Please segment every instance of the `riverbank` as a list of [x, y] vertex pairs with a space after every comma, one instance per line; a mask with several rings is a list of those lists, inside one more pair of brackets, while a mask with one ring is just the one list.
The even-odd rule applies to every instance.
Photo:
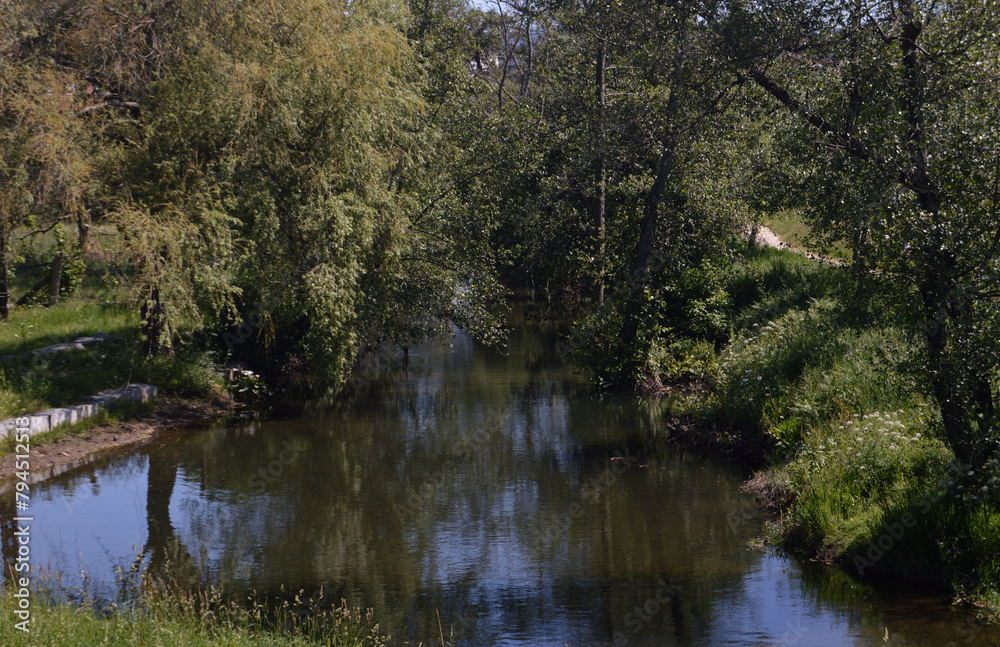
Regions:
[[108, 613], [97, 612], [91, 604], [71, 604], [48, 597], [44, 592], [33, 591], [29, 613], [25, 619], [18, 599], [9, 588], [0, 593], [0, 613], [6, 620], [0, 624], [0, 645], [104, 645], [108, 647], [146, 645], [169, 647], [315, 647], [334, 645], [338, 647], [384, 647], [388, 643], [371, 614], [342, 604], [308, 609], [308, 613], [300, 613], [301, 608], [267, 609], [259, 605], [240, 606], [225, 602], [215, 590], [188, 594], [160, 584], [142, 584], [140, 597], [124, 606], [107, 609]]
[[[31, 471], [35, 482], [87, 461], [90, 455], [146, 442], [162, 429], [206, 424], [228, 413], [236, 406], [210, 354], [192, 344], [181, 344], [173, 357], [145, 357], [135, 309], [99, 300], [94, 289], [50, 307], [34, 306], [16, 308], [0, 326], [0, 420], [28, 415], [55, 407], [73, 406], [102, 391], [138, 381], [155, 385], [161, 394], [152, 404], [120, 403], [101, 409], [96, 416], [31, 437]], [[13, 444], [8, 440], [0, 444], [0, 483], [14, 474]]]
[[996, 618], [1000, 608], [1000, 469], [993, 461], [977, 471], [956, 461], [944, 436], [940, 415], [918, 370], [923, 342], [914, 333], [884, 325], [883, 309], [892, 306], [876, 297], [855, 299], [842, 268], [810, 261], [791, 252], [767, 249], [750, 254], [730, 267], [708, 299], [694, 293], [682, 309], [704, 318], [724, 316], [730, 327], [724, 338], [713, 343], [694, 337], [655, 344], [648, 365], [653, 381], [675, 392], [665, 429], [674, 442], [739, 461], [757, 472], [747, 487], [774, 513], [767, 539], [793, 553], [839, 566], [856, 577], [882, 577], [949, 587], [958, 600], [972, 603], [985, 614]]
[[[233, 401], [223, 398], [209, 399], [188, 399], [168, 396], [147, 404], [118, 407], [75, 425], [69, 425], [32, 439], [30, 469], [34, 481], [49, 478], [114, 449], [137, 446], [150, 441], [160, 432], [169, 429], [209, 424], [231, 412], [234, 405]], [[15, 455], [5, 447], [0, 448], [0, 491], [4, 482], [15, 474]]]

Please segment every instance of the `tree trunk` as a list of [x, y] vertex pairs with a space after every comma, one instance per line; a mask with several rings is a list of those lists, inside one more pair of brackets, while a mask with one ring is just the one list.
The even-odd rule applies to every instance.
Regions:
[[7, 236], [5, 232], [0, 232], [0, 320], [7, 321], [9, 313], [9, 284], [7, 248]]
[[64, 260], [64, 251], [58, 251], [52, 261], [50, 282], [49, 301], [49, 306], [54, 306], [58, 304], [60, 293], [61, 280]]
[[153, 288], [148, 297], [140, 306], [141, 327], [145, 340], [145, 351], [147, 356], [159, 356], [172, 354], [172, 346], [170, 338], [168, 317], [159, 295], [159, 288]]
[[78, 248], [81, 253], [87, 253], [89, 242], [89, 232], [91, 226], [87, 218], [85, 218], [82, 212], [77, 216], [78, 238]]
[[[675, 141], [671, 132], [664, 141], [664, 146], [654, 183], [647, 195], [638, 243], [636, 247], [633, 269], [632, 285], [628, 291], [622, 335], [622, 341], [626, 347], [634, 343], [637, 335], [650, 259], [658, 221], [659, 209], [668, 180], [674, 165]], [[671, 103], [677, 103], [672, 95]]]
[[606, 182], [607, 164], [605, 154], [605, 117], [606, 95], [605, 73], [606, 57], [606, 42], [602, 39], [598, 45], [595, 76], [596, 95], [598, 110], [597, 149], [597, 161], [595, 178], [596, 194], [594, 209], [594, 223], [596, 243], [595, 255], [597, 266], [597, 278], [595, 292], [595, 300], [598, 305], [603, 305], [605, 288], [605, 238]]
[[522, 75], [520, 87], [520, 95], [525, 96], [529, 94], [530, 81], [533, 71], [533, 45], [531, 29], [532, 18], [530, 14], [526, 20], [525, 35], [526, 54], [525, 65]]
[[957, 324], [961, 325], [970, 313], [962, 297], [960, 272], [957, 259], [943, 238], [942, 195], [933, 182], [924, 126], [925, 75], [917, 41], [924, 28], [910, 0], [899, 2], [903, 23], [900, 36], [902, 85], [901, 107], [907, 126], [906, 141], [911, 167], [908, 174], [909, 185], [921, 209], [934, 224], [922, 246], [924, 271], [919, 286], [926, 326], [928, 358], [933, 394], [940, 408], [948, 442], [959, 462], [979, 468], [996, 453], [989, 439], [995, 425], [993, 395], [989, 379], [967, 358], [963, 358], [952, 338]]

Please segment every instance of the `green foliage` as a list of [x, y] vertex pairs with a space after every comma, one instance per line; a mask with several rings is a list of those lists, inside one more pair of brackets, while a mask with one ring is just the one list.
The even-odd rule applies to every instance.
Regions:
[[726, 341], [730, 333], [731, 296], [724, 285], [725, 274], [718, 262], [706, 261], [682, 273], [673, 280], [668, 279], [658, 297], [657, 306], [662, 314], [661, 326], [683, 335], [718, 343]]
[[260, 376], [246, 370], [238, 370], [234, 372], [233, 379], [227, 383], [227, 389], [231, 396], [237, 401], [243, 404], [250, 405], [260, 405], [269, 394], [270, 396], [270, 391]]
[[671, 385], [680, 385], [705, 382], [715, 378], [718, 369], [715, 345], [711, 343], [687, 338], [682, 338], [667, 344], [653, 342], [645, 368], [646, 374], [655, 376], [663, 383]]
[[610, 389], [619, 388], [623, 385], [634, 386], [639, 378], [639, 371], [642, 364], [642, 358], [638, 357], [633, 348], [624, 347], [621, 340], [623, 321], [622, 313], [614, 307], [603, 307], [575, 325], [572, 333], [567, 342], [572, 351], [571, 359], [577, 365], [583, 367], [589, 372], [598, 388]]

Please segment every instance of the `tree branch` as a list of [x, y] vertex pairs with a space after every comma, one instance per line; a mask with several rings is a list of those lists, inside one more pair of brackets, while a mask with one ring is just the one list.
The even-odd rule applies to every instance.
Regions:
[[871, 155], [867, 147], [861, 140], [840, 131], [832, 124], [821, 116], [813, 112], [796, 99], [783, 87], [774, 81], [758, 66], [754, 65], [747, 69], [747, 74], [764, 90], [794, 113], [829, 137], [833, 144], [860, 159], [867, 161], [871, 159]]
[[69, 215], [65, 215], [55, 220], [52, 224], [45, 228], [29, 232], [19, 238], [19, 240], [24, 240], [34, 235], [46, 233], [50, 231], [63, 220], [69, 219], [72, 217]]

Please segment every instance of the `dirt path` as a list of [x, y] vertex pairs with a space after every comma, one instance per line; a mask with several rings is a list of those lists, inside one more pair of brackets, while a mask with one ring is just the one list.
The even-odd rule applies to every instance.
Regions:
[[758, 228], [756, 241], [757, 245], [779, 249], [787, 249], [805, 255], [812, 260], [839, 266], [845, 264], [842, 260], [833, 258], [825, 257], [791, 245], [783, 240], [771, 229], [764, 225], [759, 225]]
[[785, 248], [791, 249], [791, 246], [784, 242], [775, 232], [765, 225], [759, 225], [756, 240], [757, 245], [776, 248], [780, 249]]
[[[226, 414], [231, 408], [222, 402], [194, 401], [163, 397], [154, 412], [136, 419], [95, 428], [39, 445], [32, 444], [30, 450], [30, 483], [36, 483], [88, 462], [113, 449], [143, 444], [150, 441], [160, 432], [168, 429], [208, 423]], [[12, 453], [0, 458], [0, 494], [12, 487], [13, 481], [9, 480], [15, 473], [15, 457]]]

